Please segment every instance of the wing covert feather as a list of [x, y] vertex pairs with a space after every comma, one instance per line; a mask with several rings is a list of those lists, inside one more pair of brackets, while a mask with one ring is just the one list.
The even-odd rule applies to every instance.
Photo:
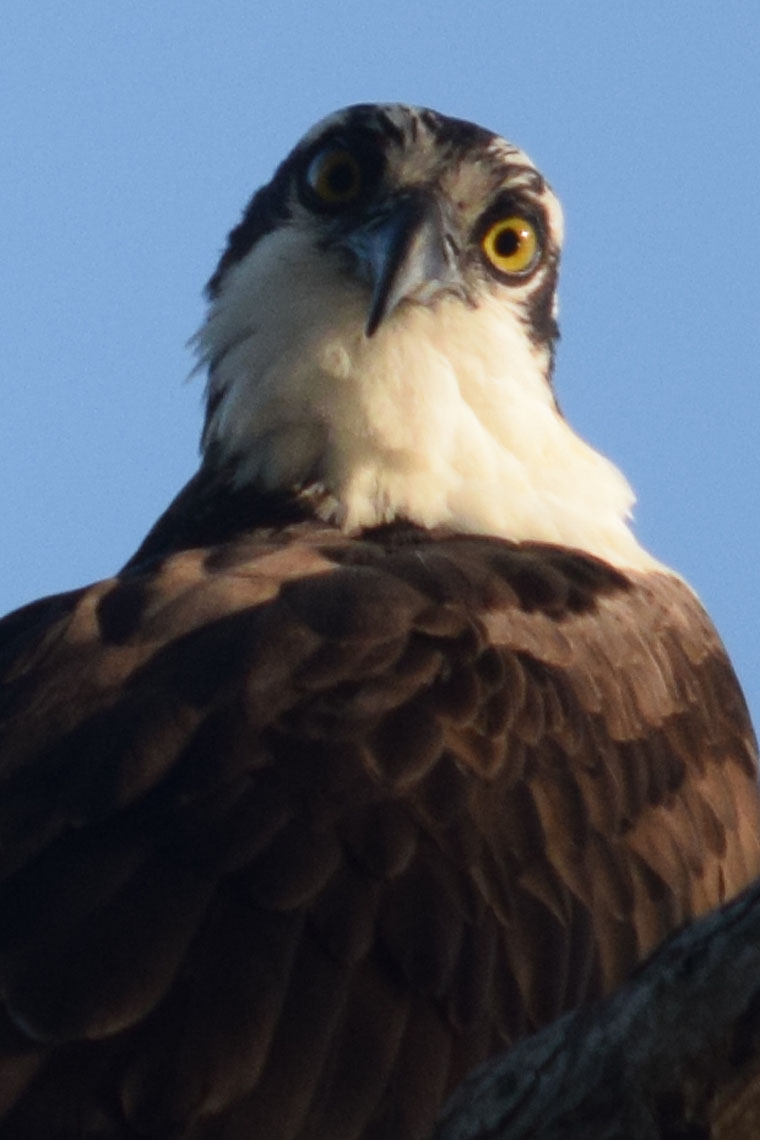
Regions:
[[613, 985], [676, 924], [731, 895], [759, 870], [755, 745], [740, 692], [716, 635], [689, 588], [665, 573], [629, 578], [590, 558], [557, 548], [418, 533], [351, 540], [315, 524], [299, 524], [214, 548], [182, 552], [81, 591], [37, 603], [0, 622], [0, 1071], [0, 1138], [169, 1136], [223, 1140], [262, 1134], [275, 1140], [419, 1140], [451, 1084], [487, 1053]]

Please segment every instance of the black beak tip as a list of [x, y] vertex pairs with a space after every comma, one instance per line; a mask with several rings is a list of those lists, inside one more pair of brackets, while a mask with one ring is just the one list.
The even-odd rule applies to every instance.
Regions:
[[383, 321], [389, 314], [389, 301], [395, 275], [394, 271], [388, 272], [386, 267], [382, 267], [387, 270], [381, 273], [373, 288], [370, 300], [368, 313], [364, 331], [367, 339], [373, 336]]
[[382, 312], [374, 305], [368, 317], [364, 330], [364, 334], [367, 339], [371, 338], [377, 330], [382, 320]]

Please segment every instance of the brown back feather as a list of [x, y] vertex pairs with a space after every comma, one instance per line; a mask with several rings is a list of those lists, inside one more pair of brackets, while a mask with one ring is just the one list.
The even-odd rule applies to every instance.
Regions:
[[760, 867], [755, 745], [741, 694], [718, 638], [694, 596], [675, 577], [627, 576], [577, 552], [480, 538], [388, 534], [360, 540], [304, 522], [206, 549], [187, 550], [75, 593], [37, 603], [0, 623], [0, 1139], [151, 1136], [211, 1140], [421, 1140], [448, 1089], [484, 1056], [614, 985], [673, 927], [738, 891]]

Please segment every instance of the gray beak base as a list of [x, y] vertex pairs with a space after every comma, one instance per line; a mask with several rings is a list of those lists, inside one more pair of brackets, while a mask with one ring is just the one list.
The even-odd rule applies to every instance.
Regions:
[[438, 206], [428, 194], [416, 194], [403, 197], [352, 235], [348, 245], [357, 257], [371, 284], [372, 292], [364, 334], [369, 338], [404, 299], [412, 298], [424, 304], [442, 291], [450, 291], [459, 284], [458, 273], [447, 243], [443, 223]]

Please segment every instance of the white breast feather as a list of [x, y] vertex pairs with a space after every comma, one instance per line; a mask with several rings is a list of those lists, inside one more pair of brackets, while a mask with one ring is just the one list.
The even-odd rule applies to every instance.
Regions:
[[430, 307], [404, 302], [370, 339], [364, 335], [368, 296], [325, 251], [314, 251], [294, 226], [267, 235], [228, 275], [197, 342], [203, 359], [216, 362], [209, 382], [212, 395], [223, 394], [206, 430], [204, 445], [215, 441], [224, 458], [235, 458], [240, 485], [254, 480], [266, 488], [288, 487], [313, 478], [315, 471], [331, 497], [325, 512], [348, 532], [403, 516], [428, 527], [441, 526], [513, 539], [554, 542], [579, 548], [622, 567], [652, 569], [660, 565], [638, 544], [627, 523], [635, 496], [619, 469], [581, 440], [557, 412], [546, 380], [547, 350], [533, 345], [503, 290], [471, 308], [455, 297]]

